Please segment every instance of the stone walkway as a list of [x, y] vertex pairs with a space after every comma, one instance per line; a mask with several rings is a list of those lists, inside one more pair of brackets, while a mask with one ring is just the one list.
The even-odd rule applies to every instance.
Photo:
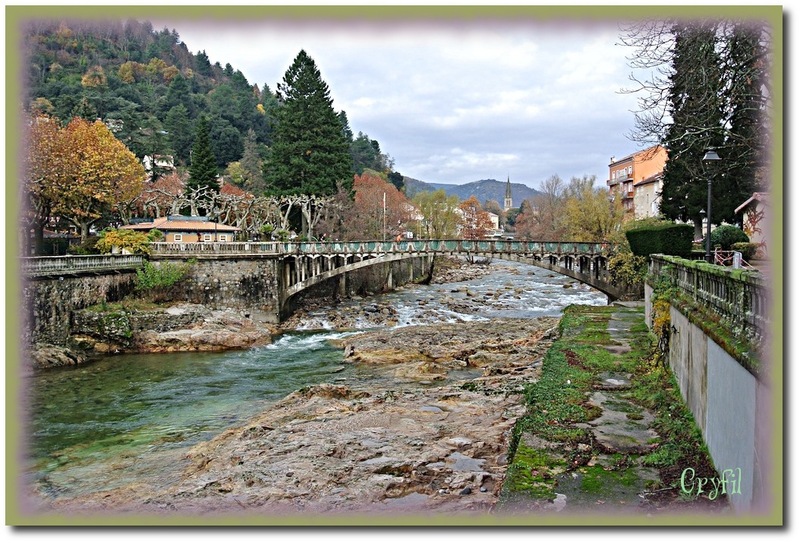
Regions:
[[[648, 514], [653, 512], [646, 498], [648, 488], [659, 481], [658, 470], [641, 465], [643, 456], [652, 450], [652, 443], [659, 437], [651, 426], [655, 418], [650, 412], [628, 400], [626, 396], [632, 374], [621, 371], [608, 371], [597, 374], [593, 391], [588, 393], [587, 404], [597, 409], [601, 414], [589, 422], [573, 424], [575, 428], [589, 430], [592, 444], [578, 443], [576, 448], [585, 452], [588, 459], [578, 467], [565, 465], [577, 455], [572, 444], [548, 442], [531, 433], [523, 433], [519, 444], [527, 451], [545, 451], [549, 455], [551, 470], [555, 479], [556, 499], [543, 499], [526, 492], [503, 490], [495, 512], [502, 514], [603, 514]], [[630, 329], [643, 321], [642, 303], [615, 303], [615, 310], [609, 318], [607, 328], [612, 342], [596, 348], [604, 348], [617, 358], [629, 352], [636, 333]], [[560, 457], [566, 464], [554, 459]]]

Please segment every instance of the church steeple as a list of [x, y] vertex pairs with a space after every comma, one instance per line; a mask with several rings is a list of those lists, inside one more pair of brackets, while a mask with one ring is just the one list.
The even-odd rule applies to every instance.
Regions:
[[509, 174], [507, 181], [505, 194], [504, 205], [504, 211], [507, 211], [513, 207], [512, 196], [511, 186], [510, 181], [510, 176]]

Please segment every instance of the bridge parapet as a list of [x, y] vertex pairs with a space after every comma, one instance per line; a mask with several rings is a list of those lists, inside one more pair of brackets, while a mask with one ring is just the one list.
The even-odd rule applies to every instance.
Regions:
[[607, 254], [614, 249], [610, 244], [599, 242], [560, 242], [493, 240], [467, 240], [455, 239], [449, 240], [356, 241], [350, 242], [331, 241], [327, 242], [282, 242], [170, 243], [159, 242], [151, 244], [151, 255], [156, 256], [190, 256], [204, 257], [242, 255], [258, 255], [273, 256], [302, 254], [307, 255], [375, 254], [396, 253], [434, 253], [449, 254], [456, 253], [548, 255], [581, 255], [594, 256]]
[[51, 277], [65, 275], [78, 275], [96, 273], [115, 273], [121, 271], [136, 269], [143, 265], [143, 257], [139, 255], [68, 255], [64, 256], [34, 257], [21, 258], [21, 270], [24, 276], [31, 278]]
[[768, 310], [769, 292], [764, 278], [759, 272], [738, 270], [708, 264], [702, 261], [692, 261], [664, 255], [651, 255], [650, 274], [655, 280], [659, 277], [667, 279], [671, 285], [677, 288], [696, 303], [710, 310], [728, 323], [735, 336], [759, 343], [765, 339], [769, 324]]

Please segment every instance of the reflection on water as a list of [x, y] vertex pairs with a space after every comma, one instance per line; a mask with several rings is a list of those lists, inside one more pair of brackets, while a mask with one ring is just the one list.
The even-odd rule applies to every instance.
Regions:
[[[42, 491], [53, 496], [76, 495], [141, 481], [161, 485], [170, 484], [179, 473], [185, 449], [264, 410], [269, 404], [306, 385], [323, 382], [345, 383], [392, 379], [372, 368], [342, 364], [342, 352], [328, 342], [347, 335], [333, 331], [300, 332], [281, 335], [272, 345], [241, 351], [218, 353], [183, 353], [112, 356], [85, 366], [37, 372], [26, 379], [30, 417], [30, 474]], [[512, 273], [500, 269], [481, 279], [456, 284], [417, 286], [369, 300], [391, 304], [399, 313], [398, 325], [500, 317], [557, 316], [565, 306], [574, 303], [605, 305], [605, 295], [539, 268], [511, 264]], [[472, 297], [481, 300], [482, 309], [476, 314], [461, 314], [439, 301], [466, 297], [461, 287], [469, 288]], [[324, 317], [311, 318], [309, 328], [325, 329]]]

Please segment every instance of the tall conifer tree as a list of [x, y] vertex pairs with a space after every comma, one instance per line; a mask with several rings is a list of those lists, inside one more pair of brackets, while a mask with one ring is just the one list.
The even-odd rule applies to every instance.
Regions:
[[220, 187], [216, 178], [217, 174], [216, 160], [211, 148], [208, 121], [204, 116], [201, 116], [198, 121], [194, 145], [192, 149], [191, 164], [189, 170], [190, 176], [186, 186], [187, 192], [193, 189], [203, 187], [207, 187], [213, 190], [218, 191]]
[[[715, 47], [716, 40], [714, 27], [697, 24], [683, 25], [679, 22], [675, 28], [675, 41], [669, 102], [669, 110], [672, 120], [665, 133], [664, 145], [668, 150], [668, 158], [664, 171], [661, 211], [667, 218], [694, 221], [697, 235], [701, 233], [703, 215], [699, 212], [707, 207], [707, 176], [717, 172], [704, 171], [702, 160], [707, 148], [719, 148], [723, 142], [722, 116], [720, 99], [722, 83], [718, 57]], [[723, 186], [718, 182], [712, 184], [713, 195], [723, 193]]]
[[278, 194], [300, 194], [333, 195], [337, 190], [337, 183], [342, 183], [347, 190], [352, 189], [353, 171], [348, 142], [343, 132], [342, 123], [333, 108], [328, 85], [323, 81], [314, 61], [302, 49], [284, 76], [283, 83], [278, 85], [278, 96], [283, 106], [278, 111], [278, 124], [274, 133], [270, 156], [267, 164], [266, 179], [269, 191]]

